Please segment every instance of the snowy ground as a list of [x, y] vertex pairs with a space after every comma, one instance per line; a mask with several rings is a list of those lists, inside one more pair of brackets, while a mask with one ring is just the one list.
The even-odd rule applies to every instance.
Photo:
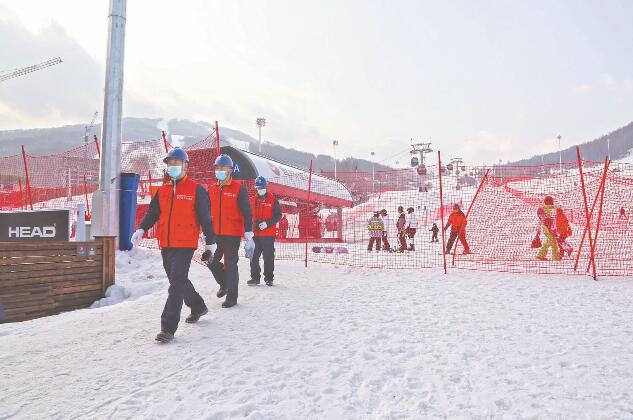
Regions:
[[195, 264], [190, 277], [207, 301], [211, 312], [196, 325], [182, 324], [173, 343], [164, 346], [153, 342], [166, 292], [166, 282], [157, 251], [138, 250], [118, 256], [118, 282], [122, 287], [101, 305], [129, 297], [121, 303], [21, 323], [0, 325], [0, 363], [1, 369], [0, 418], [207, 418], [293, 419], [420, 418], [633, 418], [633, 279], [592, 281], [585, 277], [531, 276], [455, 271], [445, 276], [434, 270], [393, 272], [312, 264], [307, 271], [297, 262], [279, 262], [277, 270], [278, 284], [274, 287], [245, 287], [246, 261], [241, 260], [242, 284], [238, 307], [222, 310], [207, 269]]

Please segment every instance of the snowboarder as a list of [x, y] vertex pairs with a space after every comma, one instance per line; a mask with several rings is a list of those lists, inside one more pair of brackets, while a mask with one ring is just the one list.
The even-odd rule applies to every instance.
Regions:
[[417, 216], [414, 211], [414, 207], [409, 207], [407, 210], [406, 223], [406, 227], [407, 235], [409, 239], [409, 244], [408, 251], [415, 251], [415, 244], [414, 239], [417, 229]]
[[429, 230], [433, 233], [432, 234], [431, 242], [439, 242], [438, 235], [439, 229], [436, 223], [433, 223], [433, 225], [431, 229]]
[[368, 246], [368, 250], [370, 253], [375, 242], [376, 246], [375, 247], [376, 251], [380, 251], [381, 247], [381, 243], [382, 233], [384, 229], [384, 225], [380, 217], [380, 212], [375, 212], [373, 216], [368, 220], [368, 229], [370, 238]]
[[278, 225], [279, 235], [279, 237], [283, 239], [287, 238], [287, 234], [289, 227], [289, 223], [287, 218], [285, 214], [284, 213]]
[[458, 237], [464, 248], [463, 254], [470, 254], [472, 253], [466, 240], [466, 230], [467, 220], [465, 214], [461, 210], [459, 204], [454, 204], [452, 212], [448, 219], [446, 226], [444, 228], [444, 232], [451, 226], [451, 230], [446, 247], [446, 253], [449, 254], [456, 239], [457, 239]]
[[[211, 212], [218, 247], [211, 257], [210, 253], [203, 256], [208, 266], [220, 288], [216, 295], [219, 299], [226, 295], [222, 308], [229, 308], [237, 304], [239, 276], [237, 263], [239, 258], [239, 250], [242, 234], [246, 238], [245, 249], [248, 258], [252, 257], [255, 246], [253, 239], [254, 235], [252, 227], [252, 212], [246, 187], [232, 177], [234, 166], [231, 157], [225, 154], [220, 154], [215, 161], [215, 176], [218, 182], [209, 186], [209, 193], [211, 200]], [[224, 265], [221, 261], [224, 256]]]
[[209, 311], [203, 299], [196, 291], [188, 276], [192, 258], [197, 247], [201, 228], [205, 238], [205, 249], [212, 253], [216, 248], [216, 240], [210, 215], [210, 204], [209, 195], [202, 185], [197, 184], [186, 175], [189, 164], [188, 155], [183, 149], [175, 148], [169, 152], [163, 161], [167, 165], [166, 172], [170, 180], [162, 186], [152, 198], [146, 213], [130, 240], [135, 247], [146, 232], [158, 223], [157, 236], [164, 267], [170, 284], [167, 299], [161, 317], [161, 331], [156, 337], [156, 341], [167, 342], [172, 340], [178, 327], [183, 301], [191, 309], [191, 313], [186, 319], [186, 323], [194, 323]]
[[252, 286], [260, 284], [261, 270], [259, 262], [259, 258], [263, 253], [264, 267], [264, 280], [267, 286], [273, 286], [275, 250], [276, 225], [281, 219], [281, 210], [279, 202], [275, 196], [267, 190], [268, 183], [264, 177], [260, 176], [255, 179], [255, 187], [257, 194], [252, 203], [252, 209], [254, 220], [254, 235], [255, 249], [250, 263], [251, 271], [251, 279], [246, 283]]
[[562, 257], [566, 252], [569, 257], [573, 251], [572, 246], [567, 242], [567, 238], [572, 235], [572, 231], [567, 218], [562, 209], [559, 206], [556, 210], [556, 230], [558, 234], [557, 241], [560, 249], [560, 253]]
[[397, 220], [396, 225], [398, 236], [399, 248], [399, 252], [403, 252], [407, 249], [406, 238], [407, 233], [405, 228], [406, 222], [406, 217], [404, 213], [404, 208], [400, 205], [397, 210], [399, 214]]
[[390, 227], [390, 220], [387, 213], [387, 209], [382, 209], [380, 213], [383, 224], [382, 239], [382, 244], [383, 250], [387, 252], [392, 252], [391, 248], [390, 243], [388, 239]]
[[541, 230], [545, 237], [546, 238], [537, 254], [536, 259], [543, 261], [547, 260], [547, 255], [550, 248], [552, 249], [552, 259], [557, 261], [561, 259], [557, 238], [558, 235], [556, 231], [554, 198], [550, 196], [546, 196], [544, 199], [544, 204], [539, 207], [537, 214], [541, 226]]

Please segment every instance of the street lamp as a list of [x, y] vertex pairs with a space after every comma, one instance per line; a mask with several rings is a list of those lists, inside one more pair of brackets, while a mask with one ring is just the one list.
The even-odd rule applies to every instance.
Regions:
[[375, 175], [374, 160], [375, 152], [372, 151], [370, 154], [371, 154], [372, 164], [372, 192], [375, 192]]
[[561, 142], [562, 136], [560, 135], [557, 136], [558, 141], [559, 155], [559, 171], [561, 175], [562, 173], [562, 157]]
[[333, 146], [334, 165], [334, 178], [337, 179], [337, 169], [336, 150], [336, 146], [340, 145], [339, 144], [338, 140], [333, 140], [332, 144]]
[[261, 130], [266, 124], [266, 119], [264, 118], [257, 118], [256, 121], [256, 123], [259, 129], [259, 152], [261, 155], [262, 151], [262, 147]]

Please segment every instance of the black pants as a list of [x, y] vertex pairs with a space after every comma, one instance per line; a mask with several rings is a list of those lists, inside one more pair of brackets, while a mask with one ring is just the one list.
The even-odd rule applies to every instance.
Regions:
[[398, 234], [399, 250], [402, 251], [406, 250], [407, 249], [406, 238], [406, 230], [402, 229], [404, 230], [399, 231]]
[[438, 232], [433, 231], [435, 232], [432, 233], [432, 237], [431, 242], [439, 242], [438, 236]]
[[260, 280], [261, 276], [261, 270], [259, 262], [260, 256], [263, 256], [264, 273], [263, 271], [265, 281], [273, 281], [274, 277], [274, 268], [275, 250], [274, 246], [275, 240], [275, 236], [262, 236], [258, 237], [254, 237], [255, 249], [250, 263], [251, 271], [251, 279]]
[[371, 237], [369, 241], [368, 250], [370, 250], [371, 252], [374, 242], [376, 245], [376, 249], [378, 252], [381, 248], [381, 238], [379, 237]]
[[[232, 300], [237, 300], [238, 296], [238, 290], [239, 276], [237, 263], [239, 258], [239, 248], [241, 241], [241, 237], [237, 236], [222, 236], [216, 236], [217, 248], [212, 259], [209, 259], [208, 266], [218, 284], [223, 288], [227, 288], [227, 299]], [[221, 261], [224, 256], [224, 265]]]
[[168, 291], [168, 297], [161, 318], [161, 330], [174, 334], [177, 329], [183, 302], [195, 312], [201, 310], [205, 305], [203, 299], [196, 291], [192, 283], [188, 278], [188, 274], [195, 249], [183, 248], [163, 248], [161, 252], [164, 268], [170, 283]]
[[388, 235], [386, 231], [383, 231], [382, 234], [383, 249], [388, 250], [390, 249], [390, 244], [388, 240]]

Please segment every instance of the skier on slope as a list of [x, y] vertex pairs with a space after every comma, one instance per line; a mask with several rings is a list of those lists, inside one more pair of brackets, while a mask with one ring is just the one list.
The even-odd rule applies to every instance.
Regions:
[[387, 209], [382, 209], [380, 213], [383, 224], [382, 238], [383, 246], [383, 250], [387, 252], [392, 252], [388, 236], [389, 238], [390, 224], [390, 220], [387, 213]]
[[566, 251], [569, 257], [573, 251], [572, 246], [567, 242], [567, 238], [572, 235], [572, 231], [567, 218], [562, 209], [559, 206], [556, 210], [556, 230], [558, 234], [557, 241], [560, 249], [560, 253], [562, 257]]
[[439, 229], [436, 223], [433, 223], [433, 225], [431, 229], [428, 231], [432, 232], [432, 235], [431, 242], [439, 242], [438, 235]]
[[[220, 154], [215, 161], [215, 175], [218, 182], [209, 186], [209, 193], [211, 200], [211, 210], [218, 247], [213, 253], [202, 255], [220, 288], [216, 295], [219, 299], [226, 295], [225, 301], [221, 304], [223, 308], [229, 308], [237, 304], [239, 277], [238, 267], [239, 251], [242, 234], [246, 240], [244, 249], [248, 258], [252, 257], [255, 248], [251, 207], [246, 187], [233, 178], [234, 165], [231, 157], [225, 154]], [[220, 261], [224, 258], [224, 264]]]
[[158, 241], [164, 266], [169, 282], [168, 297], [161, 316], [161, 331], [156, 337], [156, 341], [167, 343], [172, 340], [178, 327], [183, 302], [191, 308], [191, 313], [186, 319], [186, 323], [195, 323], [208, 312], [204, 300], [196, 291], [188, 276], [193, 255], [198, 246], [199, 235], [201, 228], [205, 238], [207, 252], [212, 252], [216, 249], [215, 238], [210, 212], [210, 202], [208, 193], [203, 187], [186, 176], [189, 160], [187, 153], [178, 147], [169, 152], [163, 161], [167, 166], [166, 173], [169, 179], [152, 198], [146, 213], [130, 240], [135, 247], [143, 236], [154, 224], [158, 223]]
[[544, 199], [544, 204], [539, 207], [537, 214], [540, 224], [542, 232], [546, 238], [537, 254], [536, 259], [543, 261], [547, 260], [547, 255], [550, 248], [552, 249], [552, 259], [557, 261], [562, 259], [561, 258], [559, 247], [557, 240], [558, 235], [556, 231], [554, 198], [550, 196], [546, 196]]
[[253, 286], [260, 284], [261, 270], [259, 262], [259, 258], [263, 255], [264, 264], [264, 280], [267, 286], [273, 286], [275, 251], [276, 225], [281, 219], [282, 215], [279, 202], [275, 196], [267, 190], [268, 182], [263, 176], [258, 176], [255, 181], [255, 188], [257, 192], [257, 196], [252, 200], [252, 208], [254, 220], [255, 238], [254, 236], [255, 247], [250, 266], [251, 268], [251, 278], [246, 284]]
[[372, 217], [368, 221], [368, 230], [370, 239], [368, 245], [368, 251], [371, 252], [374, 245], [375, 244], [376, 251], [380, 251], [381, 247], [381, 240], [384, 228], [384, 225], [380, 217], [380, 212], [375, 212]]
[[465, 215], [461, 210], [458, 204], [453, 204], [453, 210], [444, 229], [445, 231], [451, 226], [451, 230], [446, 247], [446, 254], [449, 254], [456, 239], [457, 239], [458, 237], [464, 248], [463, 254], [470, 254], [472, 253], [466, 240], [466, 230], [467, 220]]
[[415, 242], [414, 238], [417, 230], [417, 216], [414, 211], [414, 207], [410, 207], [407, 209], [406, 222], [406, 227], [407, 235], [409, 239], [409, 244], [408, 251], [415, 251]]
[[397, 220], [396, 225], [398, 236], [399, 248], [399, 252], [402, 253], [407, 249], [406, 238], [407, 233], [405, 228], [406, 226], [406, 217], [404, 213], [404, 209], [401, 205], [397, 209], [399, 214]]

